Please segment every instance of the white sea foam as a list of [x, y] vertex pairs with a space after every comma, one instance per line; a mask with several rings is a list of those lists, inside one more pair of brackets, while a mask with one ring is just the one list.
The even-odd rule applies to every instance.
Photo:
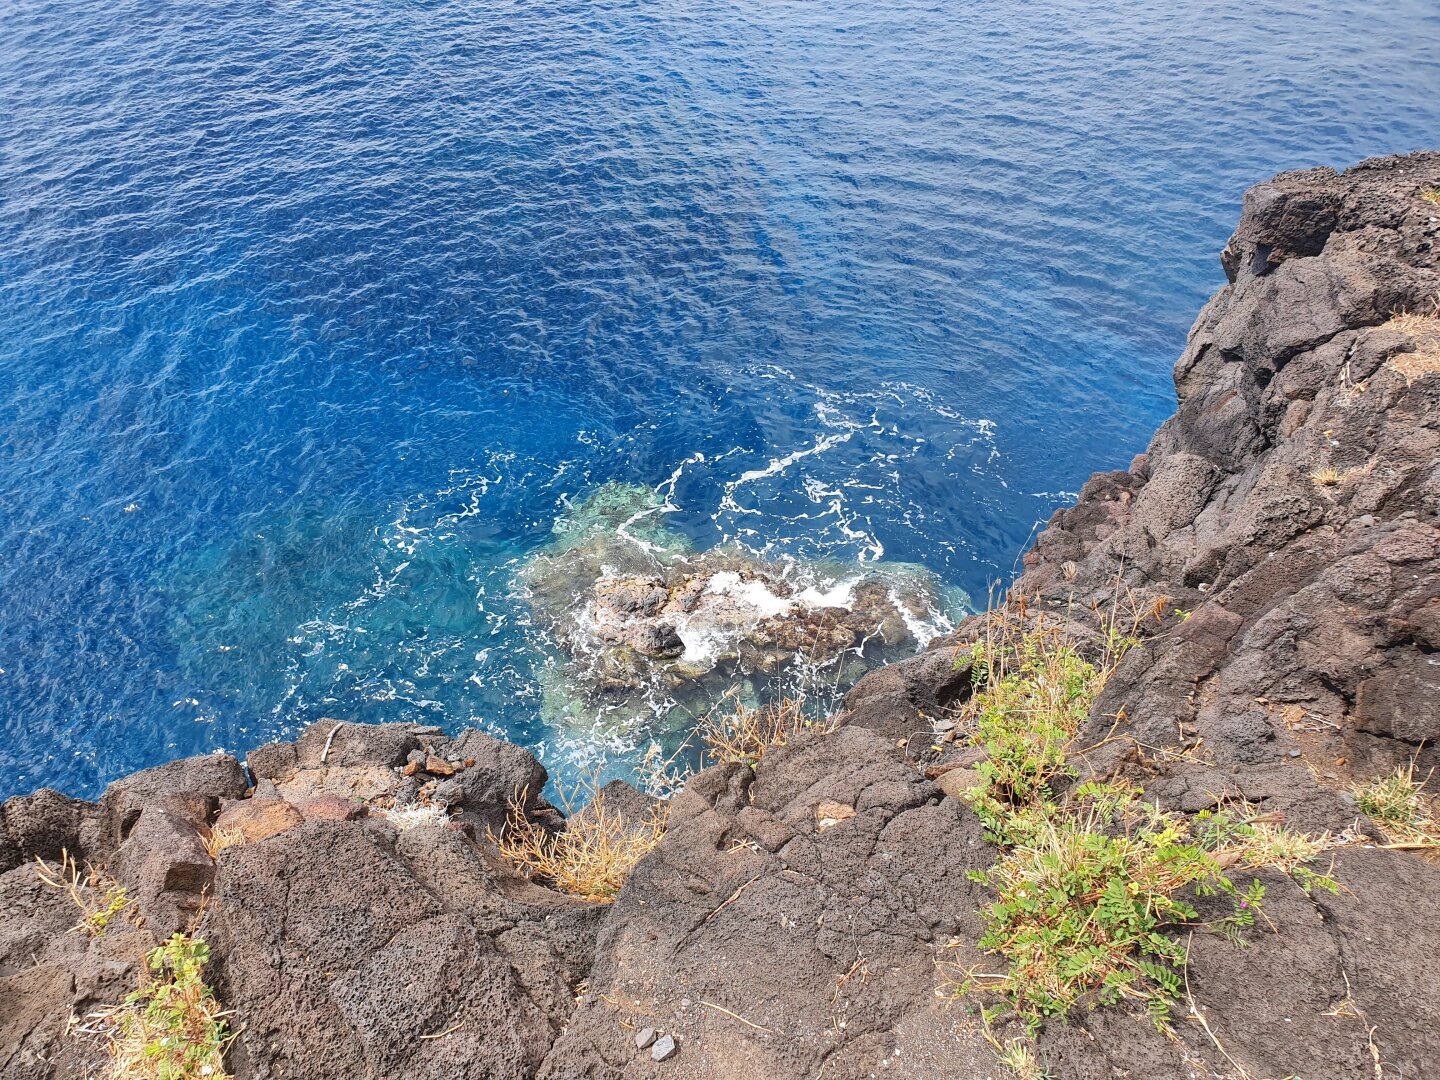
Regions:
[[741, 487], [769, 477], [779, 475], [804, 458], [824, 452], [835, 446], [850, 441], [855, 428], [833, 434], [820, 436], [812, 445], [771, 460], [764, 468], [744, 471], [740, 476], [724, 485], [720, 510], [740, 514], [762, 514], [762, 510], [742, 507], [735, 501], [735, 491]]
[[706, 593], [726, 597], [755, 610], [757, 620], [785, 614], [791, 610], [794, 602], [776, 594], [763, 582], [756, 580], [746, 581], [735, 571], [722, 571], [713, 575], [707, 584]]

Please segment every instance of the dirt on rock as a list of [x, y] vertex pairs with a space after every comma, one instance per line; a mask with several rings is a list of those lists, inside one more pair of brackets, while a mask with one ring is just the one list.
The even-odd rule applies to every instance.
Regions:
[[[145, 951], [177, 928], [201, 933], [214, 951], [209, 977], [239, 1032], [227, 1062], [237, 1079], [437, 1077], [977, 1078], [1006, 1076], [973, 1007], [948, 990], [958, 972], [999, 963], [978, 948], [991, 891], [974, 876], [996, 859], [963, 795], [978, 759], [954, 720], [973, 686], [965, 657], [982, 624], [972, 619], [923, 653], [868, 674], [849, 694], [837, 730], [771, 749], [757, 768], [727, 764], [702, 771], [670, 803], [668, 832], [608, 906], [544, 890], [502, 862], [486, 839], [522, 791], [532, 820], [558, 830], [564, 819], [540, 798], [546, 772], [529, 752], [477, 732], [319, 722], [296, 742], [178, 762], [117, 781], [95, 805], [41, 790], [0, 810], [0, 1080], [106, 1075], [105, 1046], [84, 1021], [134, 988]], [[1128, 779], [1168, 810], [1193, 813], [1241, 798], [1296, 829], [1347, 838], [1333, 853], [1334, 896], [1265, 869], [1267, 923], [1236, 943], [1197, 929], [1173, 1036], [1122, 1002], [1044, 1024], [1037, 1045], [1048, 1076], [1070, 1080], [1302, 1077], [1306, 1080], [1418, 1080], [1440, 1074], [1440, 865], [1389, 847], [1348, 789], [1414, 760], [1421, 775], [1440, 762], [1440, 210], [1419, 192], [1440, 186], [1440, 153], [1282, 175], [1253, 189], [1222, 260], [1231, 282], [1202, 311], [1175, 372], [1179, 409], [1127, 470], [1095, 476], [1037, 539], [1010, 597], [1092, 642], [1116, 603], [1154, 616], [1107, 683], [1077, 741], [1082, 776]], [[83, 899], [123, 886], [128, 906], [99, 934], [76, 928], [82, 911], [53, 880], [63, 853], [98, 871]], [[606, 796], [651, 805], [628, 788]]]

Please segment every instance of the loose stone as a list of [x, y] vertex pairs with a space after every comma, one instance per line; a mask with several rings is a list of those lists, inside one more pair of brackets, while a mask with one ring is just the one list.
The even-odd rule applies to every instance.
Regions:
[[678, 1045], [674, 1037], [667, 1034], [659, 1038], [653, 1045], [651, 1049], [652, 1059], [658, 1062], [663, 1062], [674, 1056], [678, 1051]]

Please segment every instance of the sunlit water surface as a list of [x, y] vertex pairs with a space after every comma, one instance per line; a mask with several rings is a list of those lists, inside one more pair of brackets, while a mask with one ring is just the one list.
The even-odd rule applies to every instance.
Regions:
[[1173, 405], [1169, 369], [1200, 304], [1222, 281], [1215, 254], [1233, 223], [1243, 187], [1276, 171], [1432, 145], [1440, 134], [1439, 14], [1431, 0], [1100, 4], [765, 2], [162, 3], [10, 0], [0, 22], [0, 796], [44, 784], [85, 795], [132, 768], [218, 747], [240, 751], [324, 717], [481, 725], [535, 747], [563, 777], [600, 752], [622, 773], [635, 757], [544, 720], [541, 687], [552, 658], [516, 588], [516, 570], [572, 504], [607, 480], [659, 488], [668, 525], [702, 549], [726, 540], [775, 555], [922, 563], [981, 601], [1040, 522], [1096, 469], [1124, 465]]

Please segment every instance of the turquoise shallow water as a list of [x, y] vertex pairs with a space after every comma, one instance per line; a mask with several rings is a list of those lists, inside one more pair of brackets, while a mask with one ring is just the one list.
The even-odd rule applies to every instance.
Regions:
[[1433, 145], [1440, 134], [1439, 12], [1433, 3], [891, 3], [159, 3], [15, 0], [0, 17], [0, 796], [44, 784], [87, 795], [126, 770], [217, 746], [238, 751], [324, 716], [483, 725], [532, 745], [564, 775], [596, 748], [540, 718], [549, 655], [515, 587], [515, 570], [574, 502], [611, 479], [661, 489], [668, 524], [702, 547], [727, 540], [773, 554], [922, 563], [976, 597], [1009, 573], [1030, 532], [1095, 469], [1124, 464], [1172, 407], [1169, 368], [1201, 303], [1222, 281], [1215, 255], [1234, 221], [1243, 187], [1275, 171]]

